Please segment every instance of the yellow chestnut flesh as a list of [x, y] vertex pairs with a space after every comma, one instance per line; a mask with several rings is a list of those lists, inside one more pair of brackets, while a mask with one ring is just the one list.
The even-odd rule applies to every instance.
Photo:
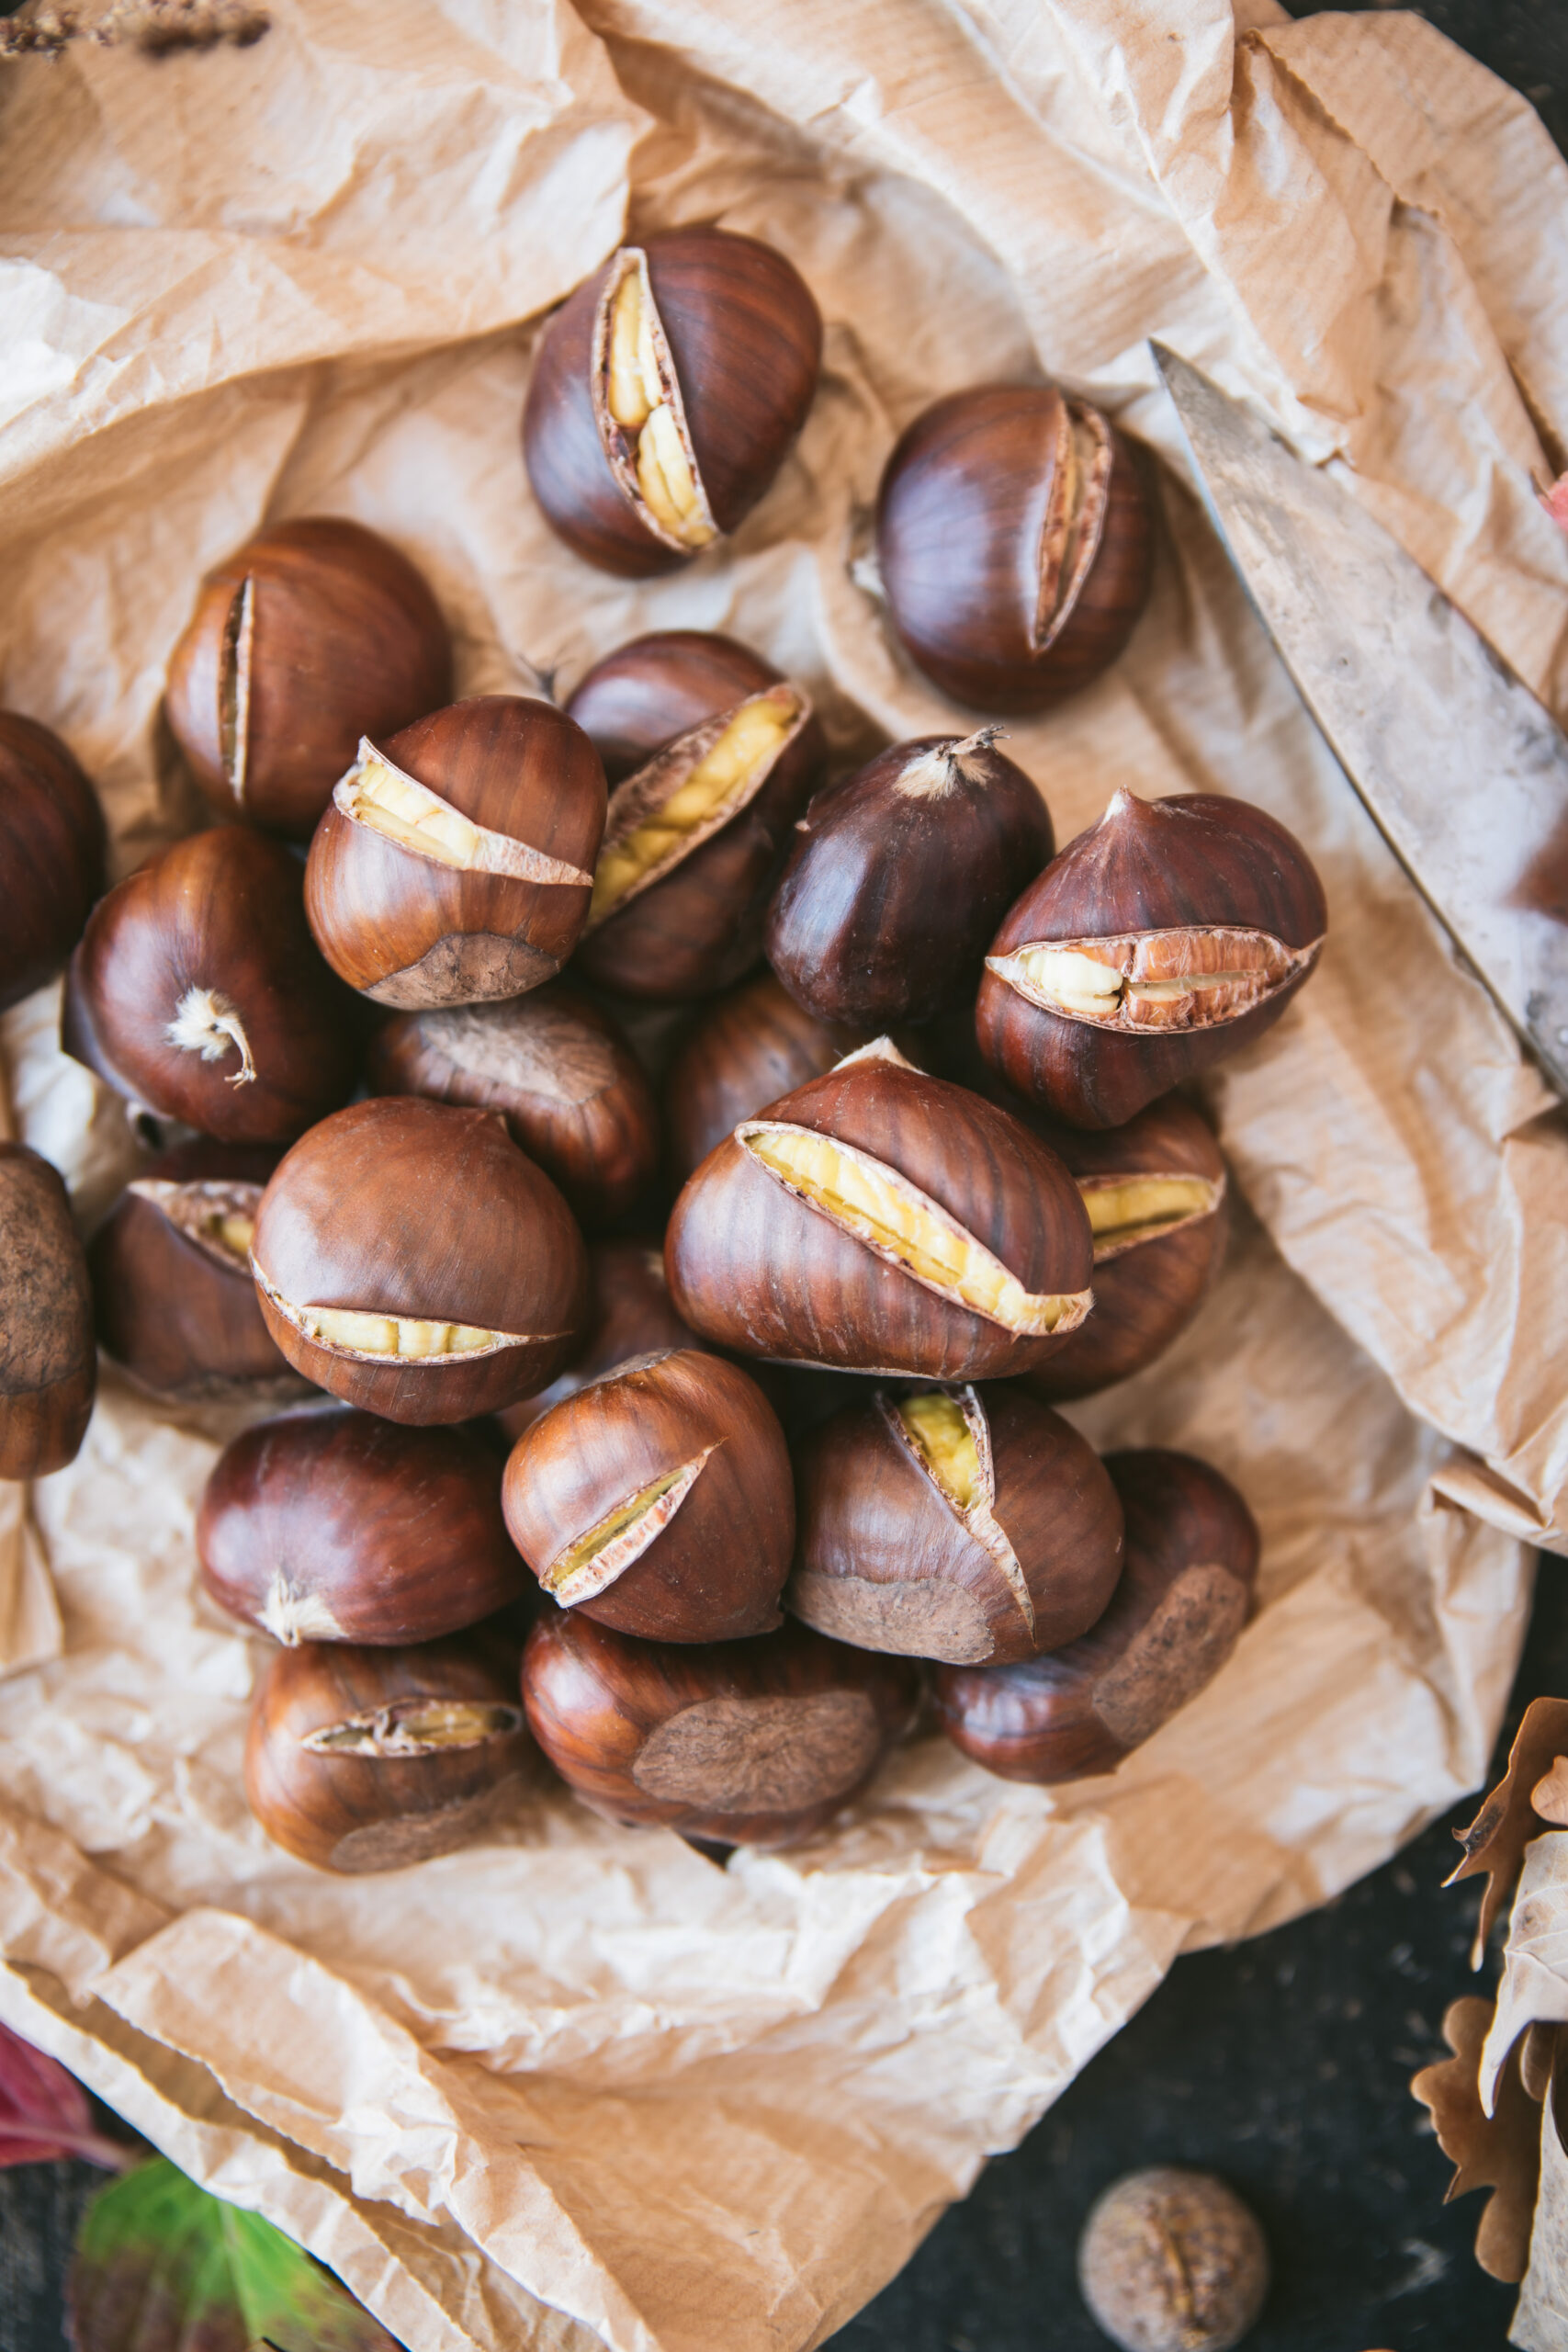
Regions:
[[495, 1737], [515, 1735], [520, 1724], [520, 1709], [470, 1701], [426, 1699], [399, 1702], [329, 1725], [306, 1736], [299, 1744], [310, 1752], [386, 1758], [412, 1757], [478, 1747]]
[[1188, 1220], [1210, 1213], [1217, 1203], [1218, 1188], [1212, 1180], [1201, 1176], [1142, 1174], [1101, 1182], [1080, 1182], [1080, 1190], [1095, 1238], [1097, 1258], [1134, 1238], [1151, 1239]]
[[750, 701], [740, 707], [713, 745], [659, 808], [601, 855], [594, 875], [590, 922], [601, 921], [647, 875], [677, 853], [683, 840], [734, 803], [742, 804], [759, 773], [775, 758], [798, 717], [798, 704], [791, 693]]
[[486, 833], [434, 793], [374, 754], [363, 756], [345, 780], [349, 805], [344, 813], [402, 846], [459, 871], [485, 870]]
[[670, 1523], [689, 1492], [708, 1456], [706, 1451], [624, 1498], [558, 1557], [542, 1578], [543, 1585], [564, 1607], [597, 1596], [632, 1564]]
[[899, 1418], [938, 1485], [961, 1511], [969, 1512], [983, 1497], [983, 1478], [977, 1442], [960, 1406], [952, 1396], [939, 1392], [911, 1396], [898, 1406]]
[[609, 332], [607, 402], [612, 418], [634, 438], [638, 488], [654, 518], [672, 537], [694, 549], [708, 544], [715, 536], [673, 407], [665, 396], [654, 333], [657, 312], [640, 259], [625, 272], [612, 301]]

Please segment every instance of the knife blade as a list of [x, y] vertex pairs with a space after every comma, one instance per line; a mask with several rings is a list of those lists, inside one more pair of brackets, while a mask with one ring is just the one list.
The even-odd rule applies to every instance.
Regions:
[[1151, 340], [1154, 359], [1175, 406], [1212, 518], [1308, 710], [1401, 864], [1560, 1092], [1568, 1095], [1568, 739], [1535, 696], [1391, 535], [1330, 475], [1301, 459], [1268, 424], [1173, 351]]

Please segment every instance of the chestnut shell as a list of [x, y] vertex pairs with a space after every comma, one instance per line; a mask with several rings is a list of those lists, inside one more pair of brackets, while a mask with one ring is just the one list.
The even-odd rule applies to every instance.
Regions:
[[584, 1335], [565, 1370], [540, 1392], [502, 1409], [496, 1417], [506, 1438], [513, 1442], [557, 1404], [630, 1359], [681, 1349], [700, 1349], [703, 1344], [679, 1317], [669, 1299], [661, 1243], [656, 1238], [615, 1238], [591, 1241], [588, 1248], [590, 1305]]
[[0, 1140], [0, 1479], [21, 1480], [48, 1475], [73, 1461], [85, 1433], [96, 1391], [96, 1362], [87, 1267], [62, 1180], [51, 1165], [26, 1146]]
[[103, 815], [92, 786], [64, 743], [43, 725], [10, 711], [0, 711], [0, 875], [4, 883], [6, 919], [0, 947], [0, 1011], [42, 986], [69, 956], [104, 886], [106, 835]]
[[562, 707], [599, 750], [611, 787], [626, 779], [669, 742], [778, 680], [781, 673], [750, 649], [724, 634], [696, 630], [653, 632], [627, 642], [591, 667]]
[[664, 1087], [668, 1167], [674, 1182], [680, 1185], [738, 1124], [829, 1069], [847, 1053], [869, 1042], [872, 1033], [855, 1026], [821, 1021], [800, 1005], [770, 971], [735, 987], [705, 1011], [671, 1061]]

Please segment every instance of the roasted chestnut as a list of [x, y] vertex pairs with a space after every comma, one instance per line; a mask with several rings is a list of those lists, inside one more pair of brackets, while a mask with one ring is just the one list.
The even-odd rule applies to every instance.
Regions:
[[62, 1181], [55, 1169], [29, 1148], [0, 1140], [0, 1478], [21, 1481], [51, 1473], [73, 1461], [86, 1430], [96, 1390], [96, 1359], [87, 1266]]
[[796, 1450], [798, 1536], [786, 1606], [818, 1631], [859, 1646], [968, 1665], [1010, 1663], [1072, 1642], [1100, 1617], [1122, 1573], [1122, 1512], [1108, 1476], [1088, 1442], [1050, 1409], [1005, 1386], [886, 1393], [845, 1408], [807, 1437]]
[[221, 1606], [290, 1646], [305, 1641], [394, 1645], [423, 1642], [465, 1629], [513, 1600], [526, 1589], [526, 1572], [506, 1532], [501, 1508], [501, 1464], [494, 1450], [473, 1429], [399, 1428], [381, 1417], [325, 1405], [253, 1426], [226, 1446], [207, 1482], [197, 1519], [197, 1545], [204, 1583]]
[[496, 1417], [510, 1443], [557, 1404], [634, 1357], [679, 1349], [701, 1348], [702, 1343], [678, 1317], [669, 1299], [661, 1246], [640, 1238], [592, 1241], [588, 1250], [590, 1303], [585, 1333], [568, 1365], [544, 1390], [502, 1409]]
[[771, 484], [811, 404], [820, 365], [822, 323], [811, 294], [789, 261], [764, 243], [709, 227], [669, 231], [619, 250], [570, 298], [547, 328], [536, 356], [523, 422], [524, 459], [536, 495], [551, 526], [585, 560], [622, 575], [638, 577], [669, 571], [738, 526]]
[[429, 715], [378, 745], [364, 738], [354, 763], [337, 782], [310, 843], [305, 883], [306, 911], [321, 951], [342, 978], [379, 1003], [403, 1010], [513, 998], [553, 977], [575, 945], [587, 914], [607, 798], [600, 760], [581, 729], [552, 705], [522, 696], [475, 696]]
[[9, 711], [0, 711], [0, 887], [6, 911], [5, 936], [0, 944], [0, 1011], [17, 1001], [48, 980], [70, 955], [104, 886], [106, 839], [103, 815], [90, 783], [63, 742], [43, 725]]
[[727, 635], [696, 629], [651, 632], [624, 644], [588, 670], [563, 707], [595, 743], [612, 788], [639, 768], [668, 743], [779, 678], [779, 673], [757, 653]]
[[160, 1396], [188, 1403], [230, 1397], [281, 1398], [304, 1394], [306, 1385], [283, 1358], [267, 1330], [250, 1271], [249, 1253], [259, 1203], [277, 1154], [198, 1140], [159, 1157], [128, 1185], [94, 1238], [88, 1254], [99, 1341], [139, 1385]]
[[360, 1102], [321, 1123], [284, 1157], [261, 1199], [251, 1263], [269, 1330], [296, 1370], [345, 1401], [404, 1424], [446, 1423], [494, 1410], [545, 1385], [571, 1355], [586, 1319], [587, 1261], [579, 1230], [555, 1186], [513, 1144], [500, 1115], [409, 1097]]
[[1119, 788], [1098, 823], [1070, 842], [1009, 912], [991, 946], [976, 1005], [976, 1035], [983, 1056], [1010, 1084], [1075, 1126], [1097, 1128], [1121, 1125], [1186, 1076], [1213, 1066], [1262, 1035], [1280, 1016], [1318, 960], [1328, 919], [1321, 883], [1303, 848], [1282, 825], [1246, 801], [1212, 795], [1174, 796], [1146, 802]]
[[1055, 837], [1045, 804], [1029, 776], [994, 746], [998, 729], [988, 727], [965, 739], [933, 736], [895, 745], [851, 776], [818, 794], [796, 827], [795, 846], [768, 910], [764, 946], [773, 969], [799, 1002], [820, 1019], [877, 1026], [931, 1019], [972, 992], [987, 945], [1004, 911], [1052, 856]]
[[546, 1591], [562, 1607], [648, 1639], [681, 1643], [718, 1642], [771, 1630], [782, 1622], [777, 1600], [789, 1569], [795, 1521], [791, 1464], [782, 1428], [757, 1385], [739, 1368], [708, 1353], [682, 1350], [629, 1361], [557, 1405], [520, 1437], [507, 1463], [502, 1497], [508, 1531]]
[[1109, 1454], [1103, 1463], [1124, 1509], [1126, 1543], [1122, 1577], [1104, 1614], [1090, 1631], [1058, 1652], [1020, 1664], [981, 1669], [943, 1666], [935, 1677], [935, 1711], [945, 1733], [965, 1755], [1004, 1778], [1049, 1784], [1108, 1772], [1201, 1690], [1228, 1657], [1252, 1608], [1260, 1543], [1257, 1525], [1242, 1497], [1215, 1469], [1188, 1454], [1150, 1448]]
[[261, 532], [205, 576], [195, 614], [171, 657], [165, 704], [169, 723], [202, 788], [219, 812], [307, 841], [363, 735], [381, 740], [450, 699], [452, 666], [450, 636], [426, 582], [403, 554], [379, 535], [347, 519], [311, 517], [284, 522]]
[[513, 1805], [528, 1771], [532, 1747], [510, 1677], [496, 1658], [461, 1636], [412, 1647], [381, 1647], [308, 1643], [276, 1655], [254, 1702], [245, 1753], [244, 1787], [252, 1810], [267, 1837], [300, 1860], [343, 1873], [396, 1869], [444, 1853], [480, 1837]]
[[62, 1033], [63, 1048], [128, 1099], [226, 1143], [287, 1143], [345, 1099], [353, 1088], [356, 1056], [351, 1005], [316, 953], [305, 922], [299, 863], [281, 843], [230, 825], [180, 840], [120, 883], [96, 908], [68, 970]]
[[1130, 448], [1100, 412], [1051, 386], [991, 385], [942, 398], [918, 416], [902, 435], [882, 476], [876, 526], [879, 566], [896, 630], [915, 662], [940, 688], [960, 703], [997, 712], [1040, 712], [1090, 682], [1122, 651], [1146, 601], [1151, 570], [1151, 513]]
[[413, 1094], [501, 1112], [516, 1141], [555, 1181], [583, 1224], [608, 1223], [627, 1209], [657, 1175], [659, 1154], [658, 1112], [649, 1082], [617, 1023], [566, 982], [553, 982], [525, 996], [493, 1003], [394, 1014], [373, 1036], [367, 1057], [367, 1080], [372, 1092]]
[[840, 1369], [959, 1381], [1025, 1372], [1089, 1313], [1092, 1237], [1081, 1199], [1065, 1166], [1008, 1113], [959, 1087], [918, 1072], [883, 1038], [738, 1126], [691, 1177], [675, 1204], [666, 1238], [666, 1271], [676, 1311], [701, 1335], [737, 1351]]
[[728, 991], [703, 1018], [671, 1062], [664, 1091], [669, 1164], [674, 1182], [682, 1183], [735, 1125], [830, 1068], [847, 1053], [870, 1042], [870, 1033], [852, 1025], [820, 1021], [796, 1002], [770, 972]]
[[773, 1848], [797, 1842], [821, 1828], [866, 1781], [913, 1717], [919, 1685], [910, 1664], [832, 1643], [797, 1623], [753, 1639], [702, 1645], [648, 1643], [616, 1632], [572, 1611], [547, 1614], [533, 1627], [524, 1653], [522, 1689], [529, 1726], [544, 1755], [592, 1808], [622, 1823], [666, 1826], [689, 1838]]

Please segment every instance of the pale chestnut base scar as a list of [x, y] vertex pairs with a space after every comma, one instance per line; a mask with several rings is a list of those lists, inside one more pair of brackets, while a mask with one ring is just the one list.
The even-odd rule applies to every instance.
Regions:
[[874, 1767], [882, 1743], [875, 1711], [865, 1692], [842, 1690], [794, 1697], [718, 1698], [697, 1702], [671, 1716], [648, 1737], [632, 1768], [637, 1787], [656, 1800], [743, 1815], [795, 1812], [848, 1794]]
[[791, 1612], [825, 1635], [884, 1652], [964, 1665], [984, 1665], [993, 1655], [994, 1640], [982, 1606], [969, 1588], [933, 1578], [881, 1582], [853, 1576], [840, 1577], [803, 1570], [792, 1579], [786, 1597]]
[[1322, 938], [1296, 950], [1264, 932], [1237, 929], [1189, 927], [1178, 929], [1026, 944], [1005, 956], [987, 957], [987, 967], [1013, 991], [1040, 1009], [1093, 1026], [1135, 1032], [1215, 1026], [1241, 1018], [1309, 971], [1322, 949]]
[[1093, 1708], [1111, 1734], [1127, 1749], [1138, 1746], [1203, 1689], [1229, 1656], [1246, 1620], [1249, 1601], [1247, 1588], [1218, 1565], [1196, 1564], [1182, 1572], [1114, 1666], [1095, 1684]]

